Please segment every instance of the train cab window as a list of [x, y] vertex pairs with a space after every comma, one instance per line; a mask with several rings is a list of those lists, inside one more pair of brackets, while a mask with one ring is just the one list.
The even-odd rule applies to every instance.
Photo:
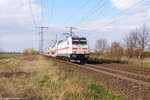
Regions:
[[88, 44], [87, 43], [86, 38], [72, 38], [72, 43], [75, 45], [79, 44], [84, 45]]
[[69, 41], [67, 41], [67, 45], [69, 45]]
[[80, 44], [86, 45], [88, 43], [84, 40], [82, 40], [81, 39]]

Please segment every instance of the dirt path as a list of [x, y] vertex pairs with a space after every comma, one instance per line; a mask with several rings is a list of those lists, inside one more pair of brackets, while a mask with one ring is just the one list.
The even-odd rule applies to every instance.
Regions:
[[7, 59], [0, 59], [0, 63], [3, 63], [8, 62], [14, 60], [14, 58], [9, 58]]

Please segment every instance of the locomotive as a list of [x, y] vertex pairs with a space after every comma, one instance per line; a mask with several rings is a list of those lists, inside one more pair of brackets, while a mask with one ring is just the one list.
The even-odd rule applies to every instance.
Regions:
[[89, 60], [90, 55], [89, 54], [89, 49], [87, 44], [87, 40], [86, 37], [71, 36], [67, 36], [66, 39], [67, 40], [62, 40], [56, 43], [46, 51], [45, 50], [44, 55], [53, 57], [65, 59], [71, 61], [76, 61], [82, 63], [84, 63], [88, 58]]

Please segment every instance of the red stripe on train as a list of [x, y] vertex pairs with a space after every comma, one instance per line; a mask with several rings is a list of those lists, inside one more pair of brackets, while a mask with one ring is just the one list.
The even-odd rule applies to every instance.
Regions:
[[78, 48], [71, 48], [74, 50], [78, 50]]
[[62, 50], [69, 49], [69, 47], [64, 47], [66, 48], [55, 49], [57, 50], [47, 51], [50, 52], [48, 53], [57, 51]]

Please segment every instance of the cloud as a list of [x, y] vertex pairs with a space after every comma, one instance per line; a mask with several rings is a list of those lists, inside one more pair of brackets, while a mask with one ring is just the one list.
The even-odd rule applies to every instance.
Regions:
[[[4, 50], [9, 51], [13, 51], [18, 50], [16, 51], [21, 51], [27, 47], [29, 46], [30, 47], [32, 43], [33, 44], [37, 43], [38, 45], [37, 40], [38, 38], [36, 39], [37, 33], [34, 26], [33, 21], [30, 10], [28, 2], [28, 0], [0, 0], [0, 34], [2, 38], [2, 43]], [[31, 0], [31, 3], [34, 14], [36, 16], [41, 12], [41, 8], [37, 5], [34, 4], [34, 0]], [[37, 16], [36, 18], [38, 23], [39, 19]], [[33, 45], [33, 47], [37, 48], [37, 45]], [[33, 36], [34, 35], [36, 36]]]
[[[112, 2], [113, 6], [119, 9], [127, 9], [132, 6], [133, 6], [141, 1], [142, 2], [144, 0], [109, 0]], [[143, 3], [145, 2], [141, 3], [141, 6]]]

